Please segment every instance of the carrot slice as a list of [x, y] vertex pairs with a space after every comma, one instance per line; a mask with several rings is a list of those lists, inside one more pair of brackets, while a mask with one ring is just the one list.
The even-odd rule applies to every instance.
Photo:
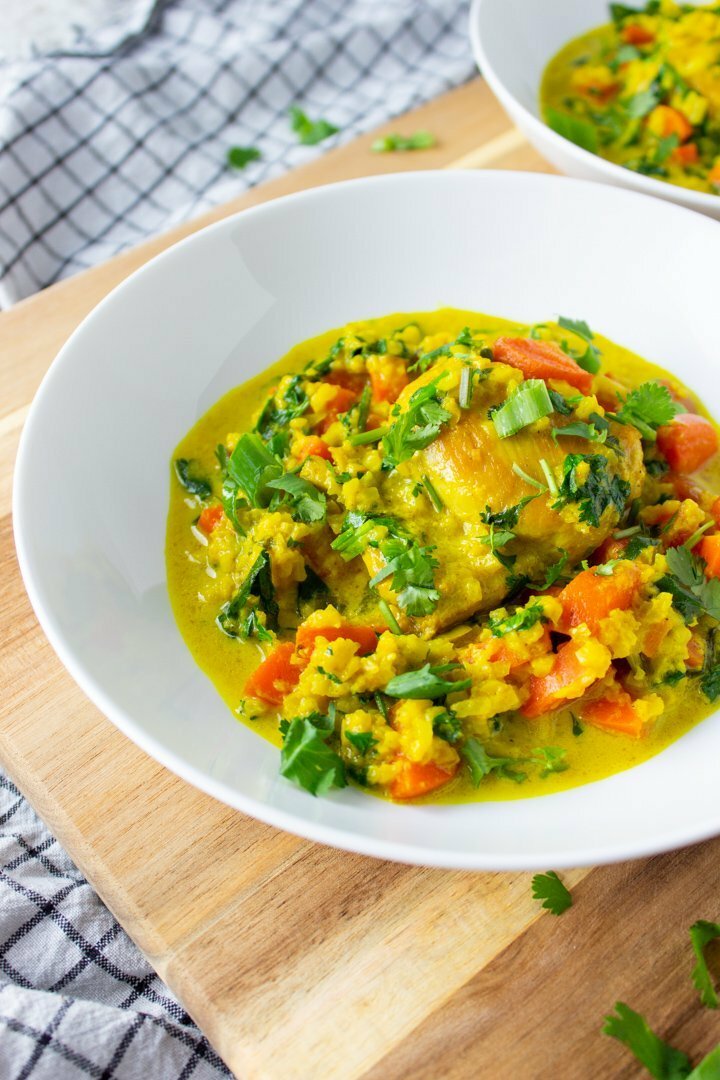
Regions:
[[[532, 676], [528, 682], [529, 696], [520, 710], [525, 717], [532, 718], [542, 715], [581, 696], [590, 685], [599, 677], [597, 673], [589, 672], [578, 657], [578, 652], [581, 646], [579, 642], [571, 640], [564, 643], [558, 650], [552, 670], [545, 676]], [[574, 682], [578, 682], [578, 692], [571, 698], [563, 696], [562, 691]]]
[[317, 638], [322, 637], [328, 641], [334, 641], [338, 639], [350, 640], [359, 643], [358, 655], [362, 656], [367, 655], [375, 651], [378, 639], [375, 631], [372, 627], [357, 625], [346, 624], [339, 627], [312, 627], [303, 625], [298, 628], [296, 635], [296, 649], [312, 651]]
[[676, 147], [671, 156], [674, 163], [682, 165], [687, 165], [696, 164], [699, 159], [699, 153], [697, 145], [693, 142], [689, 142], [684, 145]]
[[711, 169], [708, 175], [708, 180], [713, 186], [720, 187], [720, 160], [718, 160]]
[[715, 578], [720, 578], [720, 534], [717, 533], [712, 535], [703, 537], [700, 542], [697, 549], [700, 555], [706, 561], [706, 572], [707, 576]]
[[494, 360], [504, 363], [521, 371], [525, 378], [552, 379], [565, 381], [585, 394], [590, 392], [592, 385], [592, 376], [582, 368], [558, 346], [551, 342], [521, 338], [506, 338], [502, 337], [497, 339], [493, 345]]
[[410, 381], [405, 362], [399, 357], [386, 356], [371, 356], [367, 362], [367, 369], [370, 375], [372, 391], [372, 399], [376, 402], [388, 401], [393, 404]]
[[560, 628], [566, 630], [584, 623], [594, 632], [598, 630], [600, 621], [618, 609], [628, 609], [632, 604], [640, 583], [639, 569], [632, 563], [628, 562], [615, 567], [612, 574], [607, 576], [597, 574], [595, 570], [589, 569], [581, 572], [560, 592], [559, 597], [563, 605], [563, 615]]
[[209, 535], [222, 519], [224, 512], [223, 507], [219, 505], [213, 505], [203, 509], [198, 519], [198, 526], [205, 534]]
[[655, 40], [655, 34], [647, 28], [639, 24], [631, 23], [622, 28], [622, 39], [626, 44], [637, 45], [649, 44]]
[[692, 134], [693, 127], [682, 112], [667, 105], [658, 105], [650, 113], [647, 120], [647, 126], [652, 132], [660, 137], [668, 137], [675, 134], [681, 142], [686, 142]]
[[607, 731], [629, 735], [638, 738], [643, 735], [644, 725], [644, 720], [634, 709], [632, 696], [621, 690], [616, 696], [589, 703], [583, 709], [581, 714], [584, 722]]
[[319, 424], [317, 429], [321, 434], [325, 432], [336, 419], [340, 415], [348, 411], [358, 398], [358, 394], [352, 390], [339, 385], [334, 387], [335, 392], [333, 397], [328, 403], [326, 407], [326, 415], [322, 422]]
[[714, 425], [704, 417], [689, 413], [682, 413], [675, 416], [671, 423], [659, 428], [657, 434], [657, 446], [674, 472], [692, 473], [706, 463], [718, 451], [718, 436]]
[[278, 644], [247, 680], [244, 689], [246, 695], [263, 700], [272, 705], [280, 705], [285, 697], [298, 683], [301, 672], [301, 667], [290, 662], [296, 648], [291, 642]]
[[434, 763], [420, 764], [407, 761], [402, 770], [390, 785], [390, 793], [392, 798], [398, 800], [415, 798], [435, 790], [452, 779], [454, 772], [443, 769]]
[[314, 456], [322, 458], [326, 460], [331, 460], [332, 455], [329, 445], [322, 439], [313, 435], [303, 437], [296, 450], [296, 455], [299, 461], [303, 462], [309, 457]]

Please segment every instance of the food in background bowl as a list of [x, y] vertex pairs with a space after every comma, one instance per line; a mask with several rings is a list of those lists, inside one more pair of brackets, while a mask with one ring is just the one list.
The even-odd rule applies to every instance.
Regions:
[[167, 540], [168, 582], [178, 623], [193, 654], [239, 716], [281, 746], [281, 772], [315, 794], [351, 780], [393, 798], [510, 798], [566, 788], [621, 770], [654, 754], [705, 715], [720, 692], [714, 640], [720, 612], [717, 433], [694, 396], [672, 376], [569, 319], [528, 327], [479, 314], [451, 309], [360, 322], [300, 344], [268, 372], [226, 395], [200, 420], [176, 450]]
[[698, 8], [665, 0], [650, 0], [642, 10], [611, 3], [612, 23], [592, 30], [570, 42], [548, 63], [541, 89], [542, 114], [550, 127], [583, 148], [635, 172], [703, 193], [720, 193], [720, 7]]

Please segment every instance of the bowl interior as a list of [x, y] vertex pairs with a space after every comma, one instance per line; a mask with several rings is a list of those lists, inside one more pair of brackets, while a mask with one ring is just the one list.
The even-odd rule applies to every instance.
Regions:
[[178, 439], [219, 396], [277, 358], [298, 341], [355, 318], [453, 305], [533, 322], [563, 314], [587, 319], [597, 330], [677, 372], [720, 413], [715, 325], [715, 262], [720, 226], [682, 209], [611, 188], [551, 177], [490, 172], [405, 174], [332, 186], [264, 205], [203, 231], [156, 259], [112, 293], [74, 334], [53, 366], [34, 403], [22, 440], [17, 468], [14, 507], [19, 558], [31, 599], [50, 640], [75, 678], [107, 716], [149, 753], [197, 786], [250, 814], [313, 838], [373, 854], [439, 865], [497, 868], [571, 864], [634, 855], [720, 830], [716, 777], [709, 765], [720, 749], [720, 719], [716, 715], [649, 763], [600, 783], [538, 800], [450, 807], [397, 808], [350, 789], [317, 801], [277, 776], [277, 751], [236, 721], [191, 658], [175, 626], [165, 587], [164, 544], [171, 453]]
[[545, 67], [561, 47], [581, 34], [610, 20], [607, 0], [551, 0], [540, 5], [534, 0], [483, 0], [476, 4], [477, 27], [484, 53], [491, 63], [495, 76], [509, 93], [531, 114], [539, 117], [539, 89]]

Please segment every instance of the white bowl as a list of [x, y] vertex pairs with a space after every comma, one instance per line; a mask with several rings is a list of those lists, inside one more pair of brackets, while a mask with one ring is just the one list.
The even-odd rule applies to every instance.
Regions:
[[[66, 343], [36, 395], [23, 435], [16, 468], [14, 507], [17, 550], [30, 598], [45, 632], [70, 673], [108, 718], [155, 759], [209, 794], [264, 821], [318, 841], [385, 858], [446, 867], [498, 869], [578, 865], [648, 854], [720, 832], [720, 714], [707, 720], [666, 751], [631, 771], [571, 791], [522, 801], [449, 806], [397, 806], [349, 788], [318, 800], [278, 776], [278, 751], [236, 720], [188, 653], [176, 627], [167, 596], [164, 551], [170, 456], [178, 440], [221, 394], [269, 364], [302, 339], [357, 318], [453, 305], [533, 322], [560, 314], [587, 319], [594, 328], [678, 372], [719, 413], [715, 271], [720, 225], [668, 204], [602, 186], [550, 176], [493, 172], [425, 172], [352, 181], [280, 199], [223, 221], [179, 243], [134, 274], [101, 303]], [[682, 249], [683, 260], [666, 257]]]
[[563, 45], [581, 34], [610, 21], [608, 0], [473, 0], [470, 15], [470, 32], [474, 55], [481, 72], [511, 118], [533, 146], [559, 170], [573, 177], [602, 181], [660, 197], [720, 219], [720, 196], [690, 190], [633, 172], [587, 151], [553, 131], [541, 118], [539, 96], [542, 77], [547, 64]]

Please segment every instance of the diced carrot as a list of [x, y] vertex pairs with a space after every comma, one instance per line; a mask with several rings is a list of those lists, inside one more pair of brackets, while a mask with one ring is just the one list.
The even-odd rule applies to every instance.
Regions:
[[[520, 710], [525, 717], [532, 718], [542, 715], [580, 696], [600, 676], [587, 670], [577, 655], [581, 645], [576, 640], [570, 640], [561, 645], [556, 655], [554, 665], [549, 674], [545, 676], [532, 676], [528, 682], [529, 696]], [[578, 685], [578, 692], [571, 699], [562, 695], [562, 691], [576, 681]]]
[[[463, 654], [469, 662], [480, 659], [495, 663], [503, 663], [508, 665], [509, 670], [513, 670], [529, 662], [528, 655], [514, 651], [506, 640], [493, 637], [486, 641], [472, 643], [463, 650]], [[532, 656], [540, 655], [544, 650], [549, 652], [551, 643], [549, 627], [543, 626], [543, 634], [534, 645]]]
[[592, 375], [584, 370], [570, 357], [552, 342], [521, 338], [498, 338], [493, 345], [494, 360], [504, 363], [521, 371], [525, 378], [552, 379], [565, 381], [585, 394], [590, 392], [592, 385]]
[[614, 567], [611, 575], [598, 575], [594, 569], [583, 570], [563, 589], [559, 596], [563, 606], [561, 629], [566, 631], [583, 623], [594, 633], [598, 632], [600, 621], [610, 615], [612, 611], [619, 609], [625, 610], [631, 606], [640, 584], [640, 574], [638, 569], [632, 562], [624, 562]]
[[679, 500], [683, 501], [689, 499], [699, 503], [702, 492], [702, 488], [689, 477], [683, 474], [670, 473], [662, 479], [672, 485], [673, 491]]
[[720, 160], [715, 162], [708, 174], [708, 181], [715, 186], [720, 187]]
[[329, 372], [324, 381], [333, 385], [339, 386], [349, 390], [359, 397], [367, 381], [365, 374], [361, 372], [352, 372], [342, 369]]
[[671, 156], [673, 162], [684, 166], [695, 164], [699, 161], [699, 153], [697, 145], [693, 142], [688, 142], [686, 144], [676, 147]]
[[415, 798], [435, 790], [452, 779], [454, 772], [443, 769], [434, 763], [421, 764], [407, 761], [390, 786], [391, 797], [398, 800]]
[[328, 460], [332, 459], [331, 451], [329, 445], [322, 439], [313, 435], [309, 435], [302, 438], [297, 447], [296, 452], [296, 456], [301, 463], [309, 457], [314, 456]]
[[597, 101], [604, 103], [608, 102], [612, 97], [616, 95], [620, 88], [620, 84], [616, 82], [608, 82], [598, 79], [587, 78], [586, 80], [577, 83], [577, 89]]
[[224, 511], [221, 505], [217, 504], [203, 508], [198, 520], [198, 527], [208, 536], [219, 523], [224, 515]]
[[355, 641], [359, 646], [358, 655], [365, 656], [375, 651], [378, 639], [374, 628], [367, 626], [346, 624], [339, 627], [321, 627], [302, 625], [298, 628], [296, 635], [296, 649], [312, 651], [317, 638], [321, 637], [329, 641], [340, 639]]
[[720, 532], [715, 534], [703, 537], [700, 542], [697, 549], [700, 555], [706, 562], [706, 573], [708, 577], [720, 578]]
[[655, 34], [647, 28], [637, 23], [631, 23], [624, 26], [621, 36], [623, 41], [627, 44], [638, 45], [649, 44], [655, 40]]
[[652, 626], [646, 633], [644, 639], [642, 650], [643, 654], [649, 658], [654, 658], [658, 653], [670, 629], [670, 624], [669, 620], [665, 619]]
[[687, 141], [693, 133], [693, 127], [682, 112], [667, 105], [657, 105], [649, 115], [647, 121], [648, 128], [659, 137], [667, 138], [673, 134], [677, 136], [681, 143]]
[[714, 502], [711, 508], [711, 513], [716, 523], [720, 527], [720, 496]]
[[683, 473], [692, 473], [706, 463], [718, 451], [718, 436], [714, 425], [707, 419], [698, 415], [686, 413], [677, 414], [670, 424], [660, 427], [657, 432], [657, 445], [673, 471]]
[[246, 695], [263, 700], [272, 705], [280, 705], [285, 697], [298, 684], [302, 666], [290, 663], [296, 647], [288, 641], [277, 645], [260, 664], [246, 682], [244, 689]]
[[705, 645], [699, 636], [693, 635], [690, 639], [687, 645], [687, 657], [685, 661], [686, 667], [692, 670], [699, 670], [703, 668], [705, 660]]
[[607, 731], [629, 735], [637, 738], [643, 735], [644, 721], [634, 708], [632, 696], [621, 690], [617, 695], [594, 702], [588, 703], [582, 710], [581, 716], [584, 721], [589, 724]]
[[371, 356], [367, 362], [367, 369], [370, 375], [372, 390], [372, 397], [375, 402], [385, 402], [394, 403], [410, 380], [405, 362], [402, 357], [384, 356]]
[[334, 396], [328, 403], [326, 407], [326, 415], [322, 422], [318, 425], [317, 429], [321, 434], [325, 432], [340, 414], [347, 412], [350, 408], [358, 399], [358, 394], [351, 390], [341, 386], [336, 386]]

